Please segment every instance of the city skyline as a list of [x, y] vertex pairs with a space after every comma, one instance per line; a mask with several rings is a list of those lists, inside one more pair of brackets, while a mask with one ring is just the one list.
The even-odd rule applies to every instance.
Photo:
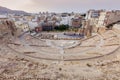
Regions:
[[119, 6], [120, 1], [118, 0], [111, 1], [109, 0], [80, 0], [82, 1], [78, 0], [64, 0], [66, 1], [62, 0], [50, 0], [52, 1], [48, 0], [24, 0], [26, 1], [22, 0], [11, 0], [13, 1], [7, 0], [0, 0], [0, 6], [6, 7], [14, 10], [23, 10], [29, 12], [47, 12], [45, 11], [54, 12], [85, 12], [90, 9], [102, 9], [111, 10], [115, 10], [115, 9], [119, 10], [120, 4]]

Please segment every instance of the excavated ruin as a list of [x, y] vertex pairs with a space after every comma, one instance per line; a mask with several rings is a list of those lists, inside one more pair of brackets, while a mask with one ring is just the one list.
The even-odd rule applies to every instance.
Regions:
[[[115, 51], [114, 54], [108, 55], [103, 56], [105, 57], [100, 58], [87, 60], [69, 61], [52, 61], [40, 59], [35, 59], [22, 55], [21, 55], [7, 47], [6, 45], [11, 42], [18, 40], [19, 43], [19, 39], [16, 37], [20, 34], [16, 28], [14, 22], [10, 21], [2, 21], [2, 23], [0, 25], [0, 80], [118, 80], [120, 79], [119, 75], [120, 75], [120, 58], [119, 52], [120, 54], [120, 49]], [[103, 40], [105, 40], [106, 45], [116, 44], [117, 39], [119, 43], [119, 39], [114, 36], [112, 36], [113, 32], [112, 34], [113, 31], [109, 31], [105, 33], [107, 34], [102, 34]], [[99, 41], [99, 37], [100, 36], [88, 39], [88, 41], [84, 41], [80, 46], [75, 48], [67, 49], [68, 51], [68, 53], [73, 51], [74, 53], [78, 50], [82, 50], [81, 46], [82, 46], [85, 47], [92, 44], [94, 45], [96, 42], [94, 44], [94, 41]], [[29, 40], [29, 43], [33, 43], [33, 46], [38, 44], [43, 45], [45, 46], [43, 40], [42, 42], [36, 39], [33, 38]], [[39, 49], [40, 53], [43, 49], [47, 50], [49, 54], [51, 51], [56, 53], [54, 49], [55, 48], [50, 48], [50, 50], [49, 51], [49, 47], [44, 48], [43, 46], [42, 50]], [[21, 51], [26, 49], [24, 47], [29, 45], [21, 46], [23, 47], [21, 49], [18, 47], [21, 47], [20, 45], [15, 44], [16, 47], [13, 47]], [[110, 50], [110, 48], [105, 52], [107, 52], [112, 49], [113, 45]], [[98, 46], [97, 48], [99, 49], [102, 48]], [[36, 54], [34, 53], [33, 53], [34, 56]], [[35, 48], [36, 49], [37, 49], [36, 45]], [[30, 46], [28, 49], [30, 50]], [[119, 34], [116, 35], [119, 36]], [[58, 42], [57, 40], [56, 44]], [[101, 49], [100, 53], [102, 51]], [[29, 54], [27, 53], [25, 53], [25, 54]], [[31, 55], [32, 53], [29, 53]], [[115, 31], [118, 32], [120, 31]], [[43, 54], [38, 54], [41, 55]], [[90, 54], [93, 55], [95, 54]], [[101, 31], [103, 31], [102, 29]], [[77, 54], [73, 54], [75, 55]], [[50, 55], [49, 57], [51, 57]], [[111, 44], [108, 44], [109, 43]]]
[[9, 42], [16, 36], [16, 32], [17, 30], [15, 26], [14, 22], [10, 21], [1, 21], [0, 28], [0, 43], [4, 43]]

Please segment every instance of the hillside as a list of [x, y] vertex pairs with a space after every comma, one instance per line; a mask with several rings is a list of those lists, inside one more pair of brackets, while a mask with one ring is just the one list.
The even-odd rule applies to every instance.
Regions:
[[3, 14], [7, 13], [20, 15], [21, 14], [30, 14], [24, 11], [16, 10], [12, 10], [5, 7], [0, 6], [0, 14]]

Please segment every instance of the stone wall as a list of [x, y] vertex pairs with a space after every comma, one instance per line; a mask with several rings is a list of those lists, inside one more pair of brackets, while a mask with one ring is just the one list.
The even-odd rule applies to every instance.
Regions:
[[14, 22], [10, 21], [1, 21], [0, 26], [0, 42], [7, 42], [11, 40], [16, 34], [17, 29], [16, 28]]
[[96, 33], [101, 33], [106, 31], [106, 28], [104, 27], [99, 27], [93, 26], [93, 32]]

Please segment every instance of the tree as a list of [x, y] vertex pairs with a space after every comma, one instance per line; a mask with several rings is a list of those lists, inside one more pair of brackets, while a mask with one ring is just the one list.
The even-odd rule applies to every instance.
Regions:
[[61, 26], [57, 26], [53, 29], [60, 31], [64, 31], [69, 29], [69, 25], [59, 25]]

